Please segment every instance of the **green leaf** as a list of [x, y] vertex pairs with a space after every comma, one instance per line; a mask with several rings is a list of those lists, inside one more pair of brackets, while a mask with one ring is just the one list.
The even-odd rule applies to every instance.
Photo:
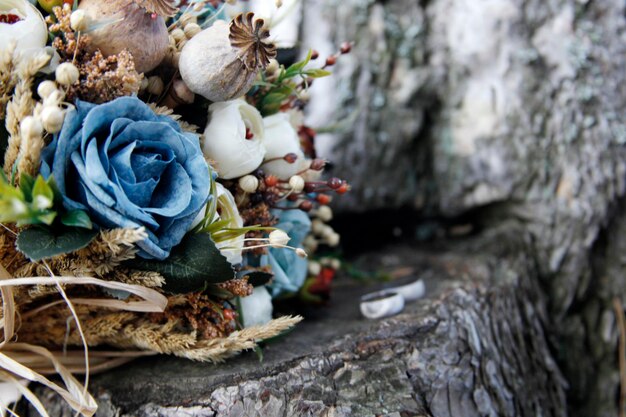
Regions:
[[231, 292], [220, 287], [215, 284], [208, 284], [205, 289], [205, 293], [209, 294], [215, 297], [220, 299], [229, 300], [235, 297], [235, 295], [231, 293]]
[[33, 261], [37, 261], [43, 259], [66, 253], [72, 252], [86, 247], [97, 235], [98, 231], [91, 231], [81, 228], [64, 228], [60, 230], [54, 230], [50, 228], [40, 227], [33, 227], [24, 230], [19, 233], [17, 240], [17, 248]]
[[260, 80], [256, 80], [258, 81], [255, 81], [254, 86], [261, 87], [276, 87], [276, 84]]
[[54, 206], [58, 208], [62, 208], [63, 204], [63, 195], [58, 187], [58, 186], [53, 176], [52, 175], [48, 178], [47, 182], [53, 192], [54, 196]]
[[310, 62], [312, 55], [312, 50], [310, 49], [308, 53], [306, 58], [302, 61], [293, 64], [288, 68], [287, 69], [284, 75], [284, 78], [290, 78], [300, 74], [300, 73], [305, 66]]
[[17, 226], [19, 227], [30, 224], [37, 224], [37, 222], [42, 223], [46, 225], [52, 225], [56, 217], [57, 213], [52, 211], [43, 211], [35, 214], [31, 219], [27, 219], [23, 220], [17, 222]]
[[54, 198], [54, 193], [51, 187], [47, 183], [40, 174], [36, 179], [32, 188], [32, 193], [33, 201], [37, 197], [43, 197], [49, 200], [52, 205]]
[[73, 210], [63, 214], [61, 218], [61, 223], [66, 226], [73, 227], [78, 227], [86, 229], [92, 229], [93, 225], [88, 215], [85, 211], [79, 210]]
[[248, 270], [248, 271], [244, 270], [237, 273], [237, 278], [242, 279], [246, 277], [248, 278], [248, 283], [255, 287], [261, 286], [269, 283], [274, 276], [274, 274], [268, 272], [260, 271]]
[[185, 293], [203, 290], [208, 285], [227, 281], [234, 278], [234, 271], [231, 265], [220, 252], [209, 235], [205, 233], [191, 233], [186, 235], [182, 242], [172, 250], [169, 258], [162, 261], [136, 258], [125, 263], [130, 267], [141, 270], [159, 272], [166, 280], [163, 289], [171, 293]]
[[34, 186], [35, 181], [33, 177], [28, 174], [24, 173], [22, 173], [20, 177], [20, 188], [22, 191], [27, 201], [32, 201], [33, 188]]
[[305, 74], [310, 77], [315, 78], [320, 78], [332, 75], [333, 74], [329, 71], [321, 69], [312, 69], [305, 71]]

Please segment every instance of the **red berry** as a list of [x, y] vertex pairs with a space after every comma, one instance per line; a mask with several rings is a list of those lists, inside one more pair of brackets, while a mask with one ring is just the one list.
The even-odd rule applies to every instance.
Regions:
[[315, 50], [312, 50], [311, 53], [311, 60], [314, 60], [318, 58], [319, 56], [319, 52]]
[[231, 321], [235, 319], [236, 315], [235, 311], [231, 309], [225, 309], [223, 310], [223, 314], [224, 318], [228, 321]]
[[349, 191], [349, 184], [344, 182], [340, 187], [336, 189], [336, 192], [339, 194], [344, 194], [348, 191]]
[[316, 188], [316, 184], [312, 183], [305, 183], [304, 189], [303, 190], [305, 193], [309, 193], [314, 192]]
[[291, 164], [295, 163], [298, 157], [295, 153], [287, 153], [283, 158], [284, 160], [290, 164]]
[[329, 195], [325, 194], [320, 194], [318, 195], [317, 195], [316, 199], [320, 205], [326, 205], [330, 203], [331, 202], [331, 198]]
[[343, 42], [340, 49], [341, 54], [346, 54], [350, 52], [352, 47], [351, 43], [349, 42]]
[[336, 61], [336, 57], [334, 55], [330, 55], [332, 56], [327, 57], [326, 62], [326, 66], [331, 66], [335, 65]]
[[287, 196], [287, 200], [293, 202], [297, 201], [299, 199], [299, 195], [294, 193], [292, 193]]
[[313, 203], [307, 200], [306, 200], [302, 202], [301, 202], [299, 206], [300, 209], [306, 212], [309, 212], [313, 207]]
[[272, 175], [267, 175], [264, 180], [267, 187], [273, 187], [277, 185], [278, 183], [278, 179], [276, 176]]
[[317, 171], [320, 171], [325, 167], [326, 163], [326, 161], [322, 159], [315, 159], [311, 162], [310, 169]]
[[343, 181], [341, 179], [334, 177], [327, 181], [327, 184], [331, 189], [336, 190], [342, 186], [343, 185]]

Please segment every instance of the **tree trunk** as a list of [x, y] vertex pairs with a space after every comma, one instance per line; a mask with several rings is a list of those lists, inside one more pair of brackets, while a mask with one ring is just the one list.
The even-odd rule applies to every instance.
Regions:
[[[312, 0], [304, 4], [323, 21], [331, 42], [355, 39], [354, 53], [339, 60], [339, 83], [320, 94], [326, 97], [326, 106], [340, 99], [336, 109], [330, 108], [325, 116], [335, 114], [340, 119], [356, 114], [354, 129], [320, 139], [336, 164], [336, 173], [353, 181], [353, 193], [337, 202], [344, 211], [409, 206], [416, 210], [415, 216], [435, 220], [470, 216], [476, 230], [487, 230], [512, 221], [530, 236], [530, 256], [538, 267], [531, 280], [549, 299], [549, 333], [554, 336], [553, 353], [568, 382], [569, 416], [617, 416], [618, 377], [617, 352], [618, 329], [613, 304], [615, 296], [624, 303], [626, 286], [622, 254], [626, 131], [623, 116], [626, 106], [626, 6], [623, 1], [525, 0], [459, 0], [323, 1], [323, 5]], [[314, 20], [306, 33], [314, 33], [319, 23]]]
[[[353, 415], [482, 416], [617, 416], [619, 373], [617, 362], [618, 325], [613, 307], [614, 298], [626, 304], [625, 237], [626, 128], [622, 117], [626, 108], [626, 4], [617, 0], [304, 0], [304, 45], [319, 48], [323, 56], [344, 40], [355, 40], [354, 52], [341, 58], [335, 70], [339, 81], [318, 80], [313, 91], [312, 125], [336, 116], [340, 132], [317, 137], [321, 148], [335, 163], [335, 174], [350, 179], [354, 190], [336, 203], [343, 212], [410, 207], [418, 227], [412, 232], [422, 237], [424, 227], [444, 228], [451, 221], [469, 222], [475, 236], [464, 243], [446, 243], [437, 250], [395, 247], [366, 256], [372, 270], [389, 261], [399, 266], [413, 265], [419, 275], [429, 277], [429, 298], [412, 305], [403, 315], [375, 323], [358, 318], [356, 295], [371, 288], [337, 289], [333, 305], [280, 341], [267, 347], [262, 364], [251, 353], [221, 366], [201, 365], [170, 359], [149, 359], [96, 378], [93, 386], [101, 405], [99, 416]], [[52, 415], [64, 415], [59, 400], [51, 398]], [[355, 232], [365, 241], [370, 229], [360, 226]]]
[[[369, 270], [385, 265], [391, 271], [412, 269], [414, 278], [421, 277], [426, 283], [429, 298], [412, 303], [401, 315], [381, 321], [366, 321], [358, 313], [358, 294], [376, 289], [345, 280], [337, 289], [330, 306], [314, 311], [312, 317], [283, 339], [266, 346], [262, 363], [252, 352], [217, 367], [169, 358], [154, 358], [143, 360], [93, 379], [90, 390], [98, 395], [99, 417], [212, 416], [367, 416], [375, 415], [456, 417], [503, 416], [565, 416], [565, 382], [552, 357], [545, 332], [546, 300], [528, 278], [536, 275], [534, 261], [527, 253], [527, 243], [515, 226], [498, 232], [433, 250], [406, 246], [395, 246], [363, 256], [357, 267]], [[71, 410], [63, 407], [57, 396], [44, 394], [51, 416], [72, 416]]]

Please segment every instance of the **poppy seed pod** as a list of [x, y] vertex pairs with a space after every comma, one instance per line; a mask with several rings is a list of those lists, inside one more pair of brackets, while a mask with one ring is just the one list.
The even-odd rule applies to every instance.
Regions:
[[169, 43], [168, 31], [163, 17], [171, 16], [176, 13], [177, 8], [173, 6], [174, 2], [170, 0], [82, 0], [79, 5], [79, 10], [83, 10], [90, 26], [93, 22], [93, 27], [89, 27], [90, 47], [100, 49], [105, 56], [115, 55], [126, 49], [132, 54], [136, 70], [141, 73], [150, 71], [160, 64], [167, 52]]
[[185, 44], [180, 57], [179, 68], [182, 78], [191, 90], [214, 102], [228, 101], [244, 95], [252, 86], [260, 69], [265, 68], [276, 55], [276, 48], [274, 44], [268, 41], [269, 31], [265, 28], [263, 19], [253, 20], [253, 13], [237, 15], [230, 24], [219, 21], [196, 35]]

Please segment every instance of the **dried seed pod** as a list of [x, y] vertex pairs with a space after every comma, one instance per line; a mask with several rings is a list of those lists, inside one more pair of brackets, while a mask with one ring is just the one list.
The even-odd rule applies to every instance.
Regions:
[[240, 14], [228, 25], [220, 21], [196, 35], [187, 42], [181, 53], [179, 67], [182, 78], [191, 90], [214, 102], [227, 101], [242, 96], [251, 88], [260, 69], [265, 68], [276, 55], [276, 48], [274, 44], [268, 41], [270, 31], [264, 27], [264, 21], [260, 19], [254, 20], [253, 13]]
[[155, 13], [161, 16], [165, 17], [169, 17], [173, 16], [177, 13], [178, 9], [174, 4], [175, 2], [171, 0], [134, 0], [134, 2], [145, 9], [149, 13]]
[[45, 106], [41, 113], [41, 121], [45, 130], [50, 133], [57, 133], [61, 130], [64, 120], [65, 116], [65, 112], [57, 106]]
[[56, 68], [55, 73], [56, 81], [60, 84], [67, 86], [73, 84], [78, 80], [80, 75], [77, 67], [71, 63], [67, 62], [61, 64]]
[[202, 31], [201, 27], [198, 24], [194, 23], [188, 23], [184, 28], [184, 33], [187, 39], [190, 39]]
[[176, 79], [172, 84], [165, 99], [159, 104], [166, 106], [173, 109], [180, 105], [193, 103], [195, 98], [195, 94], [190, 90], [182, 80]]
[[91, 47], [100, 49], [105, 56], [115, 55], [126, 49], [131, 53], [134, 59], [136, 70], [141, 73], [154, 69], [163, 59], [168, 49], [169, 37], [163, 16], [169, 16], [177, 10], [173, 5], [173, 0], [82, 0], [79, 5], [79, 9], [85, 11], [90, 23], [95, 29], [89, 31], [90, 43]]

